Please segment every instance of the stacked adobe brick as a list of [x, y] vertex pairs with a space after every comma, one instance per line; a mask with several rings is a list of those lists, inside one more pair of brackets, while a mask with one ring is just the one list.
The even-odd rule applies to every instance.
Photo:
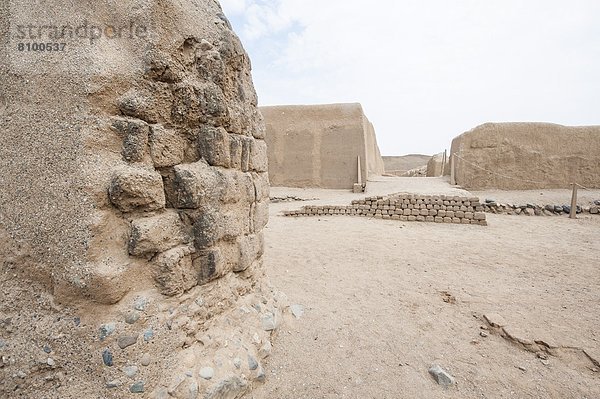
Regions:
[[298, 211], [285, 211], [284, 216], [349, 215], [406, 221], [432, 222], [441, 223], [470, 224], [486, 226], [487, 224], [483, 206], [477, 197], [445, 196], [447, 195], [431, 196], [408, 194], [394, 194], [387, 196], [368, 197], [361, 200], [354, 200], [350, 206], [305, 206]]

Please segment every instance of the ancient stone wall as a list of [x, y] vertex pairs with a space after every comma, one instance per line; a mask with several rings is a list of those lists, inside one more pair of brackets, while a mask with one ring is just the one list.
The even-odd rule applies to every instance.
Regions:
[[358, 181], [357, 157], [361, 157], [361, 166], [363, 183], [370, 175], [379, 175], [383, 173], [383, 167], [374, 131], [371, 124], [365, 116], [360, 104], [334, 104], [330, 105], [290, 106], [260, 107], [266, 123], [271, 185], [277, 186], [349, 189]]
[[[41, 398], [48, 389], [56, 390], [58, 397], [121, 397], [133, 392], [166, 392], [175, 397], [190, 397], [178, 391], [211, 392], [221, 398], [218, 384], [225, 380], [237, 395], [256, 379], [264, 379], [258, 349], [267, 344], [279, 310], [262, 278], [263, 229], [268, 220], [269, 179], [265, 130], [251, 78], [249, 59], [216, 0], [100, 3], [75, 4], [65, 0], [52, 0], [41, 4], [12, 1], [2, 5], [3, 60], [0, 64], [0, 233], [10, 238], [10, 246], [1, 246], [3, 276], [14, 276], [0, 281], [3, 293], [1, 314], [13, 321], [9, 330], [0, 322], [2, 358], [13, 359], [12, 364], [0, 364], [3, 383], [0, 396], [8, 393]], [[27, 26], [69, 26], [87, 37], [67, 34], [58, 40], [50, 27], [34, 32], [46, 41], [65, 42], [64, 50], [39, 52], [20, 50], [22, 27]], [[231, 358], [216, 361], [212, 356], [220, 345], [210, 344], [223, 338], [214, 332], [218, 317], [227, 313], [244, 334], [231, 333]], [[23, 324], [31, 312], [62, 321], [56, 326], [40, 324], [40, 331]], [[45, 302], [19, 297], [19, 288], [35, 286]], [[214, 370], [214, 378], [199, 375], [202, 364]], [[63, 337], [58, 340], [44, 338], [43, 328], [57, 328], [45, 334]], [[135, 376], [123, 375], [123, 367], [136, 367]], [[142, 358], [142, 353], [154, 359], [149, 367]], [[42, 356], [41, 364], [26, 361]], [[37, 353], [46, 344], [49, 352]]]
[[600, 126], [570, 127], [545, 123], [488, 123], [477, 127], [455, 138], [452, 143], [451, 153], [459, 155], [454, 158], [456, 183], [468, 189], [478, 189], [493, 188], [510, 190], [552, 188], [567, 188], [574, 182], [590, 188], [600, 187]]
[[406, 221], [484, 225], [487, 225], [484, 207], [477, 197], [435, 196], [426, 196], [410, 194], [394, 194], [387, 196], [368, 197], [362, 200], [354, 200], [350, 206], [328, 205], [321, 205], [317, 206], [311, 205], [305, 206], [296, 211], [285, 211], [283, 216], [310, 216], [343, 215], [368, 217]]

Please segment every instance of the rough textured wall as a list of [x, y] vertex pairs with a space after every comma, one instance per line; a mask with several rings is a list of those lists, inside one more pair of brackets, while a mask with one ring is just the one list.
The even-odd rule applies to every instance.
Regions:
[[451, 154], [457, 153], [462, 159], [455, 157], [455, 171], [457, 184], [469, 189], [497, 188], [506, 189], [569, 188], [570, 183], [575, 182], [591, 188], [600, 188], [600, 126], [570, 127], [545, 123], [488, 123], [477, 127], [455, 138], [452, 143]]
[[317, 187], [343, 189], [350, 189], [357, 180], [357, 156], [361, 157], [362, 178], [365, 182], [370, 170], [372, 174], [381, 174], [381, 161], [372, 125], [364, 115], [361, 104], [331, 104], [333, 105], [284, 106], [261, 107], [267, 130], [267, 137], [271, 185], [297, 187]]
[[427, 177], [438, 177], [443, 175], [443, 166], [444, 153], [439, 153], [432, 156], [427, 163], [427, 171], [426, 173]]
[[[249, 294], [261, 291], [263, 241], [262, 230], [267, 222], [269, 189], [265, 132], [250, 74], [250, 61], [216, 0], [92, 2], [76, 3], [64, 0], [41, 2], [2, 2], [0, 26], [3, 38], [0, 67], [0, 222], [2, 265], [1, 300], [0, 350], [9, 363], [0, 363], [3, 383], [0, 392], [39, 398], [48, 390], [57, 390], [57, 397], [121, 397], [141, 389], [159, 396], [168, 389], [174, 397], [189, 397], [177, 390], [208, 392], [224, 379], [236, 395], [255, 379], [265, 379], [259, 368], [245, 361], [257, 353], [253, 345], [267, 342], [271, 329], [260, 328], [260, 317], [275, 318], [278, 311], [267, 291], [255, 300]], [[217, 335], [209, 333], [218, 315], [233, 311], [239, 301], [262, 305], [234, 318], [239, 327], [255, 318], [260, 333], [232, 334], [232, 353], [221, 353], [221, 361], [210, 358]], [[20, 43], [65, 42], [63, 50], [27, 51]], [[211, 367], [215, 374], [211, 382], [197, 373], [202, 365]], [[25, 299], [18, 291], [32, 287], [36, 294]], [[139, 372], [123, 375], [123, 367], [135, 367]], [[234, 354], [245, 362], [231, 365]], [[38, 321], [32, 324], [25, 321], [34, 313]], [[186, 371], [192, 374], [172, 386]], [[141, 356], [152, 358], [150, 366]]]
[[426, 165], [431, 156], [419, 154], [409, 154], [402, 156], [383, 156], [383, 161], [385, 168], [385, 174], [392, 174], [400, 176], [409, 171], [412, 170], [421, 168]]
[[375, 130], [373, 125], [365, 116], [366, 132], [366, 153], [368, 176], [378, 176], [383, 175], [385, 171], [384, 164], [377, 142]]

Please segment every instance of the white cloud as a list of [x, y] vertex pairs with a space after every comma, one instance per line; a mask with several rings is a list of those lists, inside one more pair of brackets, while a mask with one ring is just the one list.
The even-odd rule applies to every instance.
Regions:
[[246, 9], [247, 5], [247, 1], [245, 0], [221, 0], [220, 2], [222, 7], [228, 15], [240, 14], [244, 12]]
[[547, 121], [568, 124], [599, 124], [600, 54], [600, 2], [589, 0], [562, 1], [558, 0], [488, 0], [427, 0], [381, 0], [370, 2], [359, 0], [226, 0], [223, 5], [253, 59], [255, 83], [262, 104], [346, 102], [360, 101], [376, 128], [381, 150], [385, 154], [441, 151], [458, 134], [486, 121]]

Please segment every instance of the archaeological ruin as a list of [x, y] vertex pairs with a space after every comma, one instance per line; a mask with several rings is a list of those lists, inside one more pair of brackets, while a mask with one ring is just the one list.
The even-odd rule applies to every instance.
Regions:
[[[492, 188], [507, 190], [520, 190], [550, 188], [569, 188], [573, 182], [589, 188], [600, 188], [600, 176], [597, 169], [600, 164], [600, 126], [589, 126], [571, 127], [546, 123], [486, 123], [458, 136], [452, 141], [451, 152], [451, 163], [453, 163], [455, 182], [462, 187], [474, 190]], [[449, 167], [444, 174], [451, 174]]]
[[352, 189], [355, 183], [366, 183], [369, 176], [383, 174], [384, 169], [373, 126], [364, 113], [360, 104], [331, 104], [329, 105], [301, 105], [259, 107], [265, 119], [267, 133], [266, 140], [268, 150], [270, 182], [272, 186], [301, 187], [314, 187], [338, 189]]
[[82, 7], [66, 0], [54, 0], [40, 4], [2, 3], [0, 25], [7, 46], [15, 48], [14, 23], [43, 25], [45, 9], [62, 10], [53, 23], [80, 26], [112, 22], [129, 16], [148, 33], [137, 37], [101, 38], [94, 42], [76, 37], [66, 37], [68, 51], [40, 55], [9, 52], [0, 63], [0, 171], [0, 249], [2, 270], [0, 316], [0, 397], [56, 397], [126, 397], [138, 393], [151, 398], [235, 398], [266, 377], [261, 362], [270, 353], [270, 337], [281, 321], [285, 300], [270, 288], [262, 270], [263, 230], [268, 220], [269, 184], [265, 129], [251, 77], [249, 58], [216, 0], [189, 1], [90, 3]]

